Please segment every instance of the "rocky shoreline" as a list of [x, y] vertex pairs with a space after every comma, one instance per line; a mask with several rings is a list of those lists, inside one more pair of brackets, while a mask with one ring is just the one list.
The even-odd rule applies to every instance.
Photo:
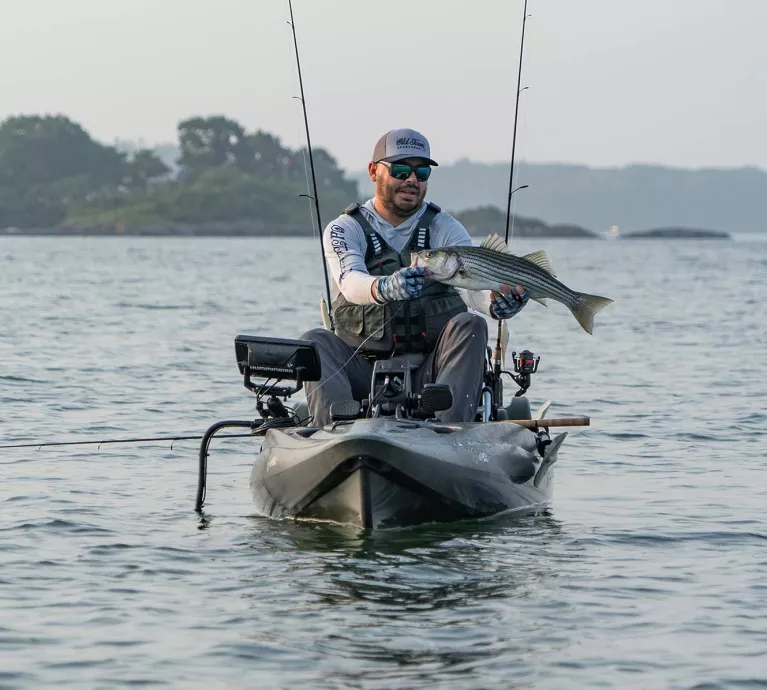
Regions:
[[[133, 236], [144, 237], [314, 237], [317, 232], [305, 226], [269, 225], [260, 221], [244, 220], [239, 222], [226, 222], [199, 224], [168, 223], [155, 226], [133, 226], [125, 224], [103, 224], [83, 226], [63, 225], [51, 228], [0, 228], [0, 236], [107, 237]], [[565, 238], [604, 239], [604, 236], [575, 225], [548, 225], [539, 221], [534, 223], [520, 223], [514, 227], [514, 236], [518, 238]], [[685, 228], [661, 228], [621, 234], [616, 239], [707, 239], [728, 240], [733, 238], [728, 232]], [[499, 232], [499, 226], [467, 223], [466, 228], [473, 237], [482, 237]]]

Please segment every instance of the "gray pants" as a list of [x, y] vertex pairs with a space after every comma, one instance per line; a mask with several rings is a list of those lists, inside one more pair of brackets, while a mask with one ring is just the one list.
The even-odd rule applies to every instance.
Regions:
[[[451, 408], [436, 415], [442, 423], [474, 421], [483, 380], [488, 333], [485, 319], [473, 314], [463, 313], [451, 319], [443, 330], [434, 349], [414, 373], [413, 389], [419, 392], [425, 383], [443, 383], [450, 385], [453, 395], [453, 404]], [[354, 349], [331, 331], [315, 329], [303, 334], [302, 339], [315, 341], [321, 362], [322, 376], [319, 381], [304, 383], [310, 413], [313, 418], [311, 426], [323, 426], [331, 422], [329, 411], [331, 402], [353, 400], [361, 401], [369, 396], [373, 366], [366, 358], [354, 354]]]

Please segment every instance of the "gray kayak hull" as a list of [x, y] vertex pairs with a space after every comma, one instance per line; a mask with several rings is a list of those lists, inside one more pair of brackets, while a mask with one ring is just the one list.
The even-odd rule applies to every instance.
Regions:
[[258, 512], [268, 517], [324, 520], [372, 529], [408, 526], [428, 522], [441, 522], [484, 517], [511, 511], [527, 514], [545, 511], [552, 499], [553, 464], [566, 433], [556, 437], [540, 455], [537, 434], [517, 425], [502, 422], [446, 425], [386, 418], [360, 420], [319, 430], [300, 428], [267, 430], [261, 451], [251, 471], [250, 487]]

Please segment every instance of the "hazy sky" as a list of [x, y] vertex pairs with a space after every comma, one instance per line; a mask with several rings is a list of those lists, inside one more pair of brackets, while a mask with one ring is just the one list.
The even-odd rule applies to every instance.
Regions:
[[[531, 87], [522, 94], [517, 154], [530, 161], [559, 161], [603, 165], [651, 162], [688, 167], [767, 165], [767, 0], [530, 0], [522, 84]], [[290, 33], [286, 0], [0, 0], [0, 120], [11, 114], [57, 112], [69, 115], [101, 140], [142, 139], [148, 144], [174, 141], [177, 121], [193, 114], [226, 114], [251, 129], [261, 128], [279, 135], [291, 147], [304, 141]], [[313, 144], [327, 147], [346, 168], [363, 168], [379, 135], [393, 127], [415, 127], [431, 140], [433, 157], [446, 163], [462, 157], [485, 161], [506, 160], [510, 154], [513, 108], [523, 0], [418, 0], [411, 2], [372, 0], [293, 0]]]

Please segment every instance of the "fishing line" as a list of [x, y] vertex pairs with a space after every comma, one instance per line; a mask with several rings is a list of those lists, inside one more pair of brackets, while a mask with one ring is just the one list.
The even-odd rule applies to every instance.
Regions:
[[[527, 12], [528, 0], [524, 0], [522, 28], [521, 34], [519, 56], [513, 130], [508, 192], [506, 208], [505, 241], [508, 246], [511, 215], [512, 197], [517, 190], [514, 186], [515, 178], [515, 165], [520, 96], [522, 90], [521, 83], [524, 53], [525, 31], [528, 16]], [[495, 381], [493, 397], [495, 406], [500, 407], [503, 403], [503, 396], [501, 379], [503, 354], [502, 347], [502, 341], [504, 320], [498, 320], [496, 344], [493, 356], [493, 370]]]
[[[308, 191], [311, 187], [310, 172], [307, 150], [304, 146], [300, 146], [300, 152], [304, 170], [306, 187]], [[313, 238], [317, 239], [317, 228], [315, 222], [314, 205], [310, 203], [308, 208], [312, 233]], [[291, 74], [293, 81], [293, 92], [300, 91], [296, 70], [296, 64], [291, 62]], [[296, 132], [301, 130], [301, 121], [300, 114], [294, 111], [295, 123]], [[286, 15], [286, 23], [291, 27], [289, 3], [287, 1], [285, 5]], [[289, 52], [292, 52], [294, 48], [291, 34], [289, 33], [286, 37]], [[310, 194], [302, 194], [298, 196], [313, 200]], [[291, 98], [299, 101], [302, 99], [296, 95]]]
[[345, 361], [343, 365], [317, 387], [307, 394], [306, 398], [308, 403], [309, 395], [316, 392], [345, 368], [359, 352], [366, 343], [380, 331], [382, 331], [387, 325], [393, 321], [396, 316], [400, 313], [407, 303], [403, 302], [399, 309], [377, 329], [372, 333], [357, 347], [349, 358]]
[[314, 202], [314, 208], [316, 215], [322, 265], [327, 298], [327, 309], [323, 310], [323, 322], [326, 310], [329, 324], [332, 328], [332, 318], [329, 311], [332, 300], [328, 271], [323, 242], [323, 232], [319, 202], [315, 167], [314, 162], [305, 96], [294, 17], [292, 5], [292, 0], [288, 0], [288, 6], [290, 17], [289, 25], [291, 27], [295, 52], [296, 66], [300, 90], [300, 99], [302, 106], [310, 170], [311, 170], [312, 194], [308, 195]]
[[[316, 214], [321, 253], [321, 257], [324, 274], [328, 310], [332, 301], [327, 264], [325, 257], [323, 238], [323, 231], [319, 204], [316, 178], [305, 97], [293, 11], [292, 0], [288, 0], [288, 7], [290, 18], [288, 23], [291, 27], [296, 60], [296, 67], [301, 95], [298, 99], [302, 104], [309, 162], [313, 195], [306, 195], [314, 201], [314, 210]], [[309, 395], [317, 391], [346, 367], [369, 340], [393, 320], [405, 306], [404, 303], [381, 327], [377, 329], [361, 343], [343, 365], [309, 394], [307, 394], [307, 402]], [[329, 316], [332, 325], [332, 317], [328, 311]]]

